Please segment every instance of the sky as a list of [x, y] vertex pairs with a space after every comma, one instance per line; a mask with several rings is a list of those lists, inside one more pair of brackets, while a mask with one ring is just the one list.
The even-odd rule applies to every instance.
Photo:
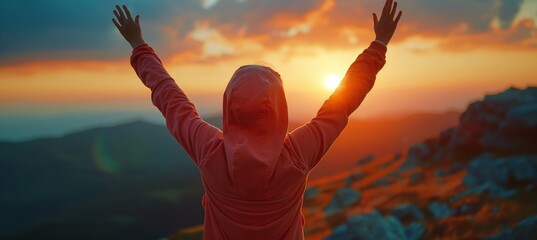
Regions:
[[[132, 48], [121, 36], [111, 21], [115, 4], [126, 4], [134, 15], [139, 14], [144, 38], [158, 53], [168, 71], [194, 103], [202, 116], [207, 117], [221, 115], [222, 96], [227, 83], [235, 70], [244, 64], [261, 64], [270, 66], [282, 75], [291, 121], [306, 121], [314, 115], [333, 90], [328, 81], [341, 78], [354, 60], [374, 39], [372, 12], [379, 13], [384, 3], [380, 0], [129, 0], [120, 2], [104, 0], [56, 1], [23, 0], [13, 1], [1, 0], [0, 6], [0, 140], [20, 140], [63, 133], [76, 129], [139, 118], [162, 123], [161, 117], [150, 101], [150, 91], [141, 83], [128, 62]], [[463, 111], [469, 103], [480, 99], [486, 94], [497, 93], [511, 86], [522, 88], [537, 84], [537, 0], [400, 0], [399, 7], [404, 12], [397, 30], [388, 47], [385, 66], [378, 75], [373, 89], [352, 117], [363, 118], [419, 112]]]

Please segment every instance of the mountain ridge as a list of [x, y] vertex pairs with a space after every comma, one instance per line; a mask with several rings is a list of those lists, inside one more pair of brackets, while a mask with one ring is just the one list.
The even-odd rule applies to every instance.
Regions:
[[[21, 142], [0, 142], [0, 187], [1, 191], [0, 208], [2, 215], [11, 217], [1, 217], [0, 237], [24, 239], [34, 235], [41, 235], [56, 238], [54, 229], [73, 229], [63, 233], [74, 238], [81, 238], [75, 234], [84, 230], [83, 225], [90, 225], [103, 229], [113, 225], [117, 230], [109, 233], [108, 237], [138, 237], [157, 238], [182, 227], [196, 225], [202, 222], [203, 212], [200, 202], [203, 191], [198, 170], [165, 126], [140, 119], [115, 124], [109, 124], [66, 134], [60, 137], [51, 137], [39, 138]], [[133, 199], [148, 205], [143, 211], [127, 203]], [[216, 127], [221, 127], [221, 119], [217, 117], [205, 119]], [[87, 239], [103, 238], [105, 236], [86, 231]], [[167, 226], [154, 226], [151, 222], [158, 222], [166, 219]], [[121, 234], [124, 226], [137, 229], [126, 234]], [[182, 219], [178, 213], [188, 213], [194, 217]], [[290, 130], [303, 124], [291, 123]], [[143, 221], [147, 214], [154, 216]], [[351, 126], [357, 120], [351, 119]], [[161, 215], [155, 215], [158, 211]]]

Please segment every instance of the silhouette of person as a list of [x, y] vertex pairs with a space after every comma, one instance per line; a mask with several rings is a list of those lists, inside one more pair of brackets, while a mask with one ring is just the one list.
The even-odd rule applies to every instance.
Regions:
[[131, 64], [144, 85], [151, 89], [152, 102], [165, 117], [167, 128], [198, 166], [205, 191], [202, 201], [205, 210], [204, 227], [204, 239], [257, 239], [303, 239], [305, 221], [302, 212], [303, 197], [309, 172], [314, 168], [347, 124], [349, 115], [358, 107], [373, 86], [377, 72], [384, 66], [386, 47], [392, 37], [402, 13], [396, 15], [397, 3], [392, 0], [387, 0], [379, 18], [373, 13], [374, 29], [377, 37], [352, 63], [337, 89], [323, 104], [314, 118], [309, 122], [288, 133], [288, 109], [280, 75], [269, 67], [254, 65], [240, 66], [232, 76], [223, 95], [223, 131], [201, 119], [192, 103], [167, 72], [155, 52], [143, 39], [138, 15], [133, 19], [127, 7], [123, 4], [123, 9], [116, 5], [114, 24], [132, 47]]

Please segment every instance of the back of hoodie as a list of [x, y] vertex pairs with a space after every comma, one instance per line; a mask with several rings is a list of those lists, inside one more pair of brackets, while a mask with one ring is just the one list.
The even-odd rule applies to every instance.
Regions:
[[358, 107], [373, 86], [377, 72], [381, 69], [385, 62], [386, 47], [374, 41], [351, 65], [340, 85], [319, 110], [316, 117], [309, 122], [289, 133], [287, 106], [281, 78], [278, 73], [267, 67], [255, 65], [246, 65], [238, 69], [232, 77], [224, 93], [223, 106], [223, 130], [214, 127], [201, 119], [192, 103], [165, 70], [159, 58], [146, 43], [133, 50], [131, 64], [142, 81], [152, 92], [152, 103], [163, 113], [169, 131], [183, 147], [200, 170], [205, 191], [202, 201], [205, 211], [204, 239], [230, 239], [234, 240], [249, 239], [303, 239], [305, 222], [301, 210], [306, 182], [309, 173], [317, 164], [347, 124], [349, 115]]

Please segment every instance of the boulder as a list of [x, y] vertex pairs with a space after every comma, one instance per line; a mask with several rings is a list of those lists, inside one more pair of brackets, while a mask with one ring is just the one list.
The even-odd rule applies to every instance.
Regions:
[[359, 172], [352, 174], [346, 178], [345, 177], [345, 181], [347, 185], [351, 185], [355, 182], [363, 179], [364, 175], [363, 173]]
[[405, 231], [406, 239], [409, 240], [416, 240], [421, 239], [421, 236], [425, 233], [426, 229], [424, 225], [422, 223], [416, 222], [412, 222], [405, 227]]
[[355, 215], [348, 217], [346, 223], [334, 229], [333, 233], [324, 239], [327, 240], [347, 240], [359, 239], [364, 240], [403, 239], [407, 239], [405, 232], [405, 229], [397, 219], [393, 217], [388, 217], [384, 218], [378, 211], [373, 211], [371, 214]]
[[436, 219], [446, 218], [455, 214], [455, 210], [451, 209], [447, 204], [443, 204], [435, 201], [428, 205], [428, 209], [433, 215]]
[[537, 215], [535, 215], [530, 217], [523, 220], [519, 223], [513, 228], [505, 228], [498, 233], [484, 239], [489, 240], [500, 240], [505, 239], [528, 240], [533, 240], [537, 239]]
[[365, 165], [375, 159], [375, 156], [371, 154], [368, 154], [368, 155], [362, 158], [357, 161], [356, 165], [361, 166]]
[[460, 163], [453, 163], [449, 168], [445, 169], [437, 169], [435, 172], [435, 176], [438, 177], [442, 177], [450, 175], [464, 168], [464, 165]]
[[502, 198], [509, 197], [516, 193], [518, 188], [526, 187], [537, 182], [537, 155], [525, 155], [511, 156], [500, 158], [496, 158], [490, 153], [484, 153], [469, 162], [467, 166], [467, 173], [463, 180], [464, 184], [469, 187], [469, 193], [474, 193], [481, 194], [488, 191], [493, 197]]
[[316, 187], [310, 187], [306, 189], [304, 195], [305, 198], [314, 198], [318, 196], [319, 194], [318, 188]]
[[330, 214], [338, 213], [347, 208], [360, 199], [360, 193], [357, 191], [349, 187], [345, 187], [336, 191], [336, 192], [333, 198], [326, 208], [325, 211], [325, 216], [332, 215]]
[[414, 172], [410, 177], [410, 181], [412, 182], [416, 182], [420, 181], [424, 179], [424, 177], [423, 173], [419, 172]]
[[506, 103], [531, 102], [537, 102], [537, 87], [528, 87], [523, 90], [517, 88], [511, 87], [505, 91], [498, 94], [485, 95], [484, 101]]
[[416, 143], [411, 146], [408, 151], [405, 161], [401, 167], [401, 169], [409, 169], [419, 164], [419, 162], [423, 160], [430, 152], [428, 146], [424, 143]]
[[404, 223], [412, 221], [416, 221], [418, 222], [423, 220], [424, 219], [424, 215], [423, 213], [416, 205], [407, 203], [403, 203], [398, 205], [391, 210], [391, 214], [401, 222]]
[[384, 178], [381, 178], [377, 180], [371, 185], [375, 187], [386, 186], [390, 184], [388, 183], [390, 183], [388, 179]]
[[448, 147], [459, 151], [475, 153], [482, 150], [516, 152], [518, 153], [525, 152], [533, 152], [537, 151], [531, 142], [537, 141], [537, 94], [536, 87], [529, 87], [523, 90], [511, 88], [501, 93], [492, 95], [487, 95], [483, 100], [472, 103], [465, 112], [461, 114], [459, 126], [441, 135], [441, 142], [449, 141]]

